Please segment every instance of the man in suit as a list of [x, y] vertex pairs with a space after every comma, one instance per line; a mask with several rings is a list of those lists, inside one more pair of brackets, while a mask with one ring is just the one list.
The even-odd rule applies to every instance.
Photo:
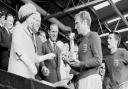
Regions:
[[46, 33], [41, 29], [40, 31], [40, 28], [36, 35], [36, 39], [37, 47], [37, 54], [40, 55], [42, 54], [42, 45], [46, 40], [47, 42]]
[[43, 42], [42, 49], [42, 53], [45, 54], [50, 53], [52, 52], [56, 54], [56, 58], [55, 56], [54, 60], [49, 60], [43, 61], [45, 62], [40, 64], [41, 68], [42, 76], [41, 76], [43, 80], [45, 80], [49, 82], [54, 83], [60, 80], [60, 70], [59, 72], [60, 68], [59, 70], [60, 66], [60, 58], [59, 60], [60, 51], [59, 47], [56, 45], [56, 41], [58, 36], [58, 26], [55, 24], [51, 24], [50, 26], [50, 30], [48, 31], [49, 37], [49, 38], [44, 44]]
[[7, 70], [8, 66], [9, 55], [10, 53], [11, 43], [12, 37], [10, 31], [12, 29], [14, 20], [13, 16], [10, 14], [8, 14], [6, 18], [5, 27], [2, 27], [1, 31], [0, 32], [0, 49], [1, 47], [0, 54], [0, 65], [1, 69], [6, 70]]

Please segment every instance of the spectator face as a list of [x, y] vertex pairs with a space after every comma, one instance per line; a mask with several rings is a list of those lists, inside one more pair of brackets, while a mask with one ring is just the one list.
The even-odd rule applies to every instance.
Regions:
[[78, 15], [75, 19], [75, 29], [77, 29], [78, 34], [83, 34], [83, 31], [87, 30], [86, 29], [87, 24], [87, 20], [82, 21], [80, 17]]
[[50, 40], [52, 41], [56, 41], [56, 40], [58, 36], [58, 26], [54, 24], [50, 26], [50, 31], [48, 32]]
[[4, 25], [5, 23], [5, 15], [1, 16], [0, 21], [1, 19], [1, 24]]
[[10, 16], [7, 16], [6, 22], [6, 26], [8, 29], [12, 29], [14, 21], [14, 20], [13, 16], [9, 15]]
[[115, 38], [114, 34], [110, 34], [108, 37], [108, 41], [107, 39], [108, 43], [108, 48], [111, 49], [114, 47], [117, 47], [117, 44], [118, 42]]
[[42, 41], [42, 43], [46, 41], [46, 39], [47, 41], [46, 36], [44, 32], [41, 32], [40, 35], [40, 37]]

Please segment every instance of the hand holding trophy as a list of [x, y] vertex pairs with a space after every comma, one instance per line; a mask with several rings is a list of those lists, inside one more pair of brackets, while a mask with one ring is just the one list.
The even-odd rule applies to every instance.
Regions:
[[74, 40], [75, 34], [76, 33], [70, 33], [69, 38], [71, 39], [69, 40]]
[[[69, 63], [71, 64], [77, 62], [75, 63], [80, 62], [78, 60], [77, 53], [75, 51], [74, 39], [75, 35], [74, 33], [70, 33], [70, 37], [69, 35], [70, 39], [70, 48], [71, 46], [70, 52]], [[78, 52], [78, 51], [77, 50], [77, 52]]]

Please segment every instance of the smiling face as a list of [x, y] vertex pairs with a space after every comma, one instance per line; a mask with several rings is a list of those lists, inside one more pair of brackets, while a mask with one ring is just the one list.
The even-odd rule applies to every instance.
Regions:
[[10, 29], [13, 27], [14, 19], [12, 15], [8, 15], [6, 21], [6, 26], [9, 30]]
[[40, 32], [39, 38], [40, 37], [42, 41], [43, 44], [47, 39], [46, 38], [46, 36], [45, 32]]
[[53, 24], [50, 26], [50, 30], [48, 32], [50, 40], [53, 41], [53, 42], [57, 40], [58, 34], [58, 26], [55, 24]]
[[0, 22], [4, 27], [5, 21], [5, 15], [2, 15], [0, 18]]

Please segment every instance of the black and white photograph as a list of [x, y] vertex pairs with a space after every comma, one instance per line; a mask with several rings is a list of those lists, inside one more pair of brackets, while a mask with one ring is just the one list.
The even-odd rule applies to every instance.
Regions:
[[0, 89], [128, 89], [128, 0], [0, 0]]

